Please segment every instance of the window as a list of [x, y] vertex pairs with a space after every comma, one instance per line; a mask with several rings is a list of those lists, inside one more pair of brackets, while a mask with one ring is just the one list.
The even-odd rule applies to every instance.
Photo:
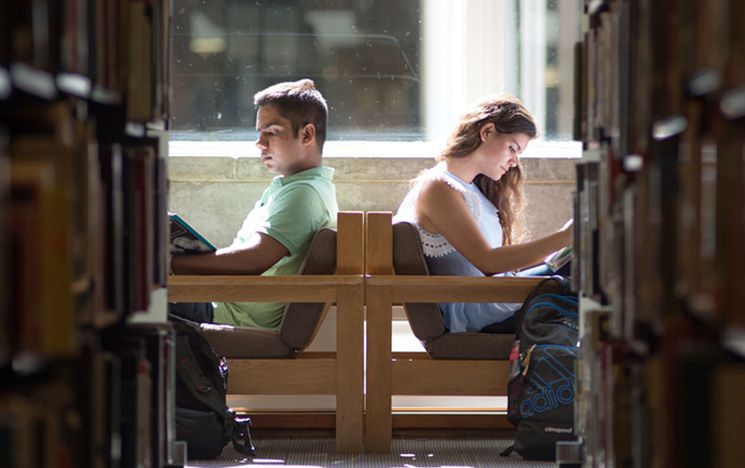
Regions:
[[250, 0], [174, 0], [172, 141], [243, 141], [255, 140], [255, 111], [252, 101], [253, 93], [276, 82], [311, 77], [330, 103], [329, 144], [354, 141], [439, 143], [447, 137], [459, 115], [471, 101], [484, 94], [503, 91], [518, 95], [539, 119], [539, 130], [544, 140], [570, 141], [573, 118], [573, 48], [579, 37], [581, 12], [578, 0]]

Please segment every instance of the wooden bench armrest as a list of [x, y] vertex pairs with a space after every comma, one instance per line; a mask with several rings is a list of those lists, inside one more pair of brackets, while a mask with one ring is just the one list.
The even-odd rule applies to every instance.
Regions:
[[407, 302], [411, 303], [464, 302], [523, 302], [527, 296], [544, 277], [474, 277], [452, 276], [378, 275], [368, 275], [366, 279], [367, 288], [387, 287], [391, 288], [392, 298], [395, 303]]
[[364, 283], [363, 275], [302, 275], [266, 276], [180, 275], [173, 275], [168, 278], [168, 301], [173, 302], [206, 302], [210, 301], [253, 302], [273, 301], [286, 302], [336, 302], [339, 287], [360, 286]]

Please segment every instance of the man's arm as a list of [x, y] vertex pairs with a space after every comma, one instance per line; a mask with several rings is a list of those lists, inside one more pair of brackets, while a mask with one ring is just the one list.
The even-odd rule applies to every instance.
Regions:
[[171, 261], [171, 270], [176, 274], [230, 275], [256, 275], [261, 274], [281, 259], [289, 254], [288, 249], [282, 244], [268, 235], [261, 233], [254, 233], [250, 238], [248, 244], [238, 248], [222, 248], [212, 253], [174, 256]]

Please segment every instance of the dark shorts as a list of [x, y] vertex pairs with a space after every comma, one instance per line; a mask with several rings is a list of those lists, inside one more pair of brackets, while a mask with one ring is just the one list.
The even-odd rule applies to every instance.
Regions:
[[168, 303], [168, 313], [194, 322], [203, 323], [214, 323], [214, 308], [212, 303]]
[[514, 334], [516, 325], [515, 322], [515, 317], [516, 316], [512, 315], [504, 321], [490, 324], [486, 326], [480, 330], [481, 333], [504, 334]]

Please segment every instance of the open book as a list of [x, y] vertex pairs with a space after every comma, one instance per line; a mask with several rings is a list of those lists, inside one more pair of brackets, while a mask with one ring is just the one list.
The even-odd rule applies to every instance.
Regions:
[[572, 245], [566, 247], [551, 254], [544, 259], [545, 264], [553, 271], [555, 272], [565, 265], [571, 260], [572, 256]]
[[170, 254], [196, 253], [211, 252], [216, 250], [215, 246], [207, 240], [183, 219], [178, 214], [169, 212], [170, 240]]

